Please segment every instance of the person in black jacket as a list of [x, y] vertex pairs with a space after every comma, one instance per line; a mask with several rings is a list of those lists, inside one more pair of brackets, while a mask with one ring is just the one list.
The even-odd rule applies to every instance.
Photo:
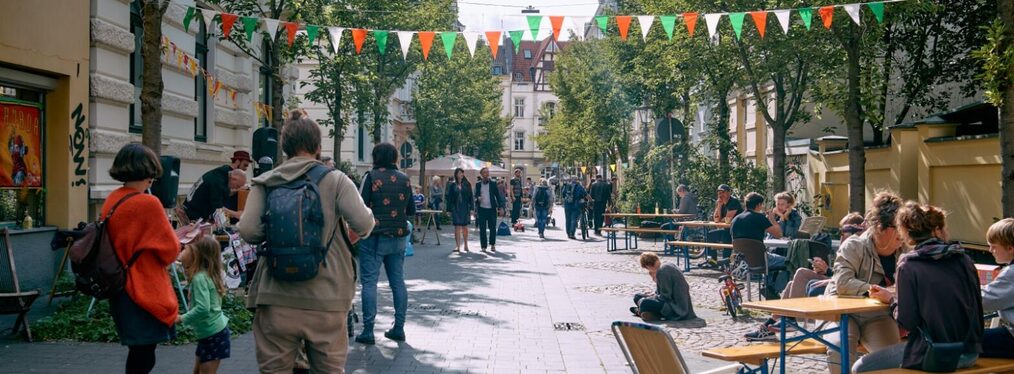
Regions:
[[591, 187], [591, 197], [593, 201], [593, 214], [594, 228], [596, 235], [601, 236], [601, 228], [603, 224], [605, 210], [610, 203], [612, 198], [612, 186], [604, 180], [603, 176], [599, 174], [596, 179], [596, 181]]
[[502, 214], [505, 204], [504, 197], [497, 185], [490, 179], [488, 167], [480, 169], [480, 179], [476, 184], [474, 192], [476, 217], [479, 231], [481, 251], [486, 252], [488, 240], [490, 252], [496, 252], [495, 246], [496, 238], [496, 222], [498, 214]]
[[466, 177], [463, 168], [457, 168], [454, 172], [454, 176], [445, 189], [445, 194], [444, 199], [446, 210], [451, 216], [455, 234], [455, 245], [454, 253], [460, 253], [462, 245], [464, 245], [464, 251], [468, 253], [468, 227], [474, 202], [471, 183]]

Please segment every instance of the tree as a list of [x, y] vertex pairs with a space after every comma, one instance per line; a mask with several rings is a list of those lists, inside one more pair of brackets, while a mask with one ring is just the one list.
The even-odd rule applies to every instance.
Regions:
[[143, 126], [142, 135], [142, 143], [151, 149], [157, 154], [161, 154], [162, 110], [162, 99], [164, 86], [162, 76], [162, 17], [166, 11], [170, 2], [169, 0], [139, 0], [141, 7], [142, 27], [144, 31], [141, 52], [143, 62], [142, 67], [142, 85], [140, 98], [141, 104], [141, 114]]
[[979, 78], [984, 87], [986, 101], [998, 107], [999, 116], [1001, 165], [1002, 210], [1004, 217], [1014, 217], [1014, 3], [1006, 0], [997, 0], [998, 17], [988, 28], [988, 42], [975, 52], [975, 56], [982, 63], [982, 71]]

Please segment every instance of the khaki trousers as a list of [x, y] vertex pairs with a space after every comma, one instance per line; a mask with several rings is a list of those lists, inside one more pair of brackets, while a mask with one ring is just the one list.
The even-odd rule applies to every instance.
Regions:
[[[849, 342], [850, 364], [855, 363], [857, 358], [856, 349], [860, 341], [870, 353], [878, 351], [900, 342], [900, 338], [898, 325], [890, 315], [885, 312], [877, 312], [875, 313], [853, 314], [849, 315]], [[828, 364], [829, 372], [833, 374], [839, 374], [841, 358], [840, 353], [828, 349]], [[825, 336], [829, 342], [838, 344], [840, 340], [837, 333]]]
[[343, 373], [347, 357], [348, 341], [346, 321], [347, 311], [330, 312], [298, 309], [279, 306], [262, 306], [256, 309], [253, 325], [258, 365], [261, 373], [292, 373], [298, 351], [305, 346], [311, 373]]

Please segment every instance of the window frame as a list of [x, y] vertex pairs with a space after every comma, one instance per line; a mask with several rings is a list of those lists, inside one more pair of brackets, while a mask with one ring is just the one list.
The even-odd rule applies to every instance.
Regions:
[[[207, 81], [199, 75], [195, 75], [194, 79], [195, 87], [195, 99], [198, 104], [198, 113], [194, 120], [194, 140], [198, 142], [207, 142], [208, 138], [208, 98]], [[199, 31], [195, 38], [195, 57], [198, 61], [198, 65], [207, 72], [208, 68], [208, 54], [209, 50], [207, 29], [203, 22], [199, 22]]]
[[525, 98], [521, 97], [515, 97], [513, 102], [514, 104], [514, 116], [517, 118], [525, 118], [524, 111], [525, 113]]
[[521, 130], [514, 130], [514, 138], [513, 151], [525, 151], [525, 131]]
[[[273, 93], [274, 81], [269, 66], [271, 65], [272, 59], [268, 41], [264, 40], [262, 43], [262, 54], [264, 61], [264, 65], [262, 65], [258, 68], [259, 72], [260, 88], [262, 91], [260, 95], [261, 103], [273, 107]], [[272, 126], [272, 118], [265, 115], [262, 123], [263, 127], [268, 127]]]
[[531, 49], [524, 49], [523, 51], [523, 55], [525, 59], [533, 59], [533, 54]]
[[140, 114], [141, 108], [139, 104], [141, 92], [141, 88], [143, 85], [143, 57], [141, 51], [143, 44], [143, 21], [141, 17], [141, 12], [139, 0], [133, 0], [130, 4], [130, 31], [134, 37], [134, 51], [129, 54], [129, 81], [134, 87], [133, 99], [129, 105], [128, 116], [128, 132], [138, 134], [143, 132], [143, 121]]

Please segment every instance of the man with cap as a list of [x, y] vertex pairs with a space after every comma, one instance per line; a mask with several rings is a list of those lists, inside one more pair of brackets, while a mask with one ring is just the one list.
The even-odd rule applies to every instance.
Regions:
[[[734, 217], [744, 210], [739, 200], [732, 196], [732, 188], [726, 184], [721, 184], [717, 189], [717, 193], [718, 197], [715, 204], [715, 209], [713, 215], [713, 221], [717, 223], [723, 223], [730, 224]], [[708, 234], [709, 241], [713, 243], [724, 243], [728, 244], [732, 242], [731, 234], [728, 228], [723, 228], [710, 231]], [[717, 265], [717, 251], [713, 250], [709, 250], [709, 254], [711, 259], [708, 263], [712, 265]], [[724, 257], [728, 257], [732, 251], [727, 250], [723, 250]]]
[[233, 170], [238, 169], [246, 172], [249, 166], [252, 162], [249, 152], [240, 150], [239, 151], [235, 151], [231, 159], [231, 165], [230, 165]]

